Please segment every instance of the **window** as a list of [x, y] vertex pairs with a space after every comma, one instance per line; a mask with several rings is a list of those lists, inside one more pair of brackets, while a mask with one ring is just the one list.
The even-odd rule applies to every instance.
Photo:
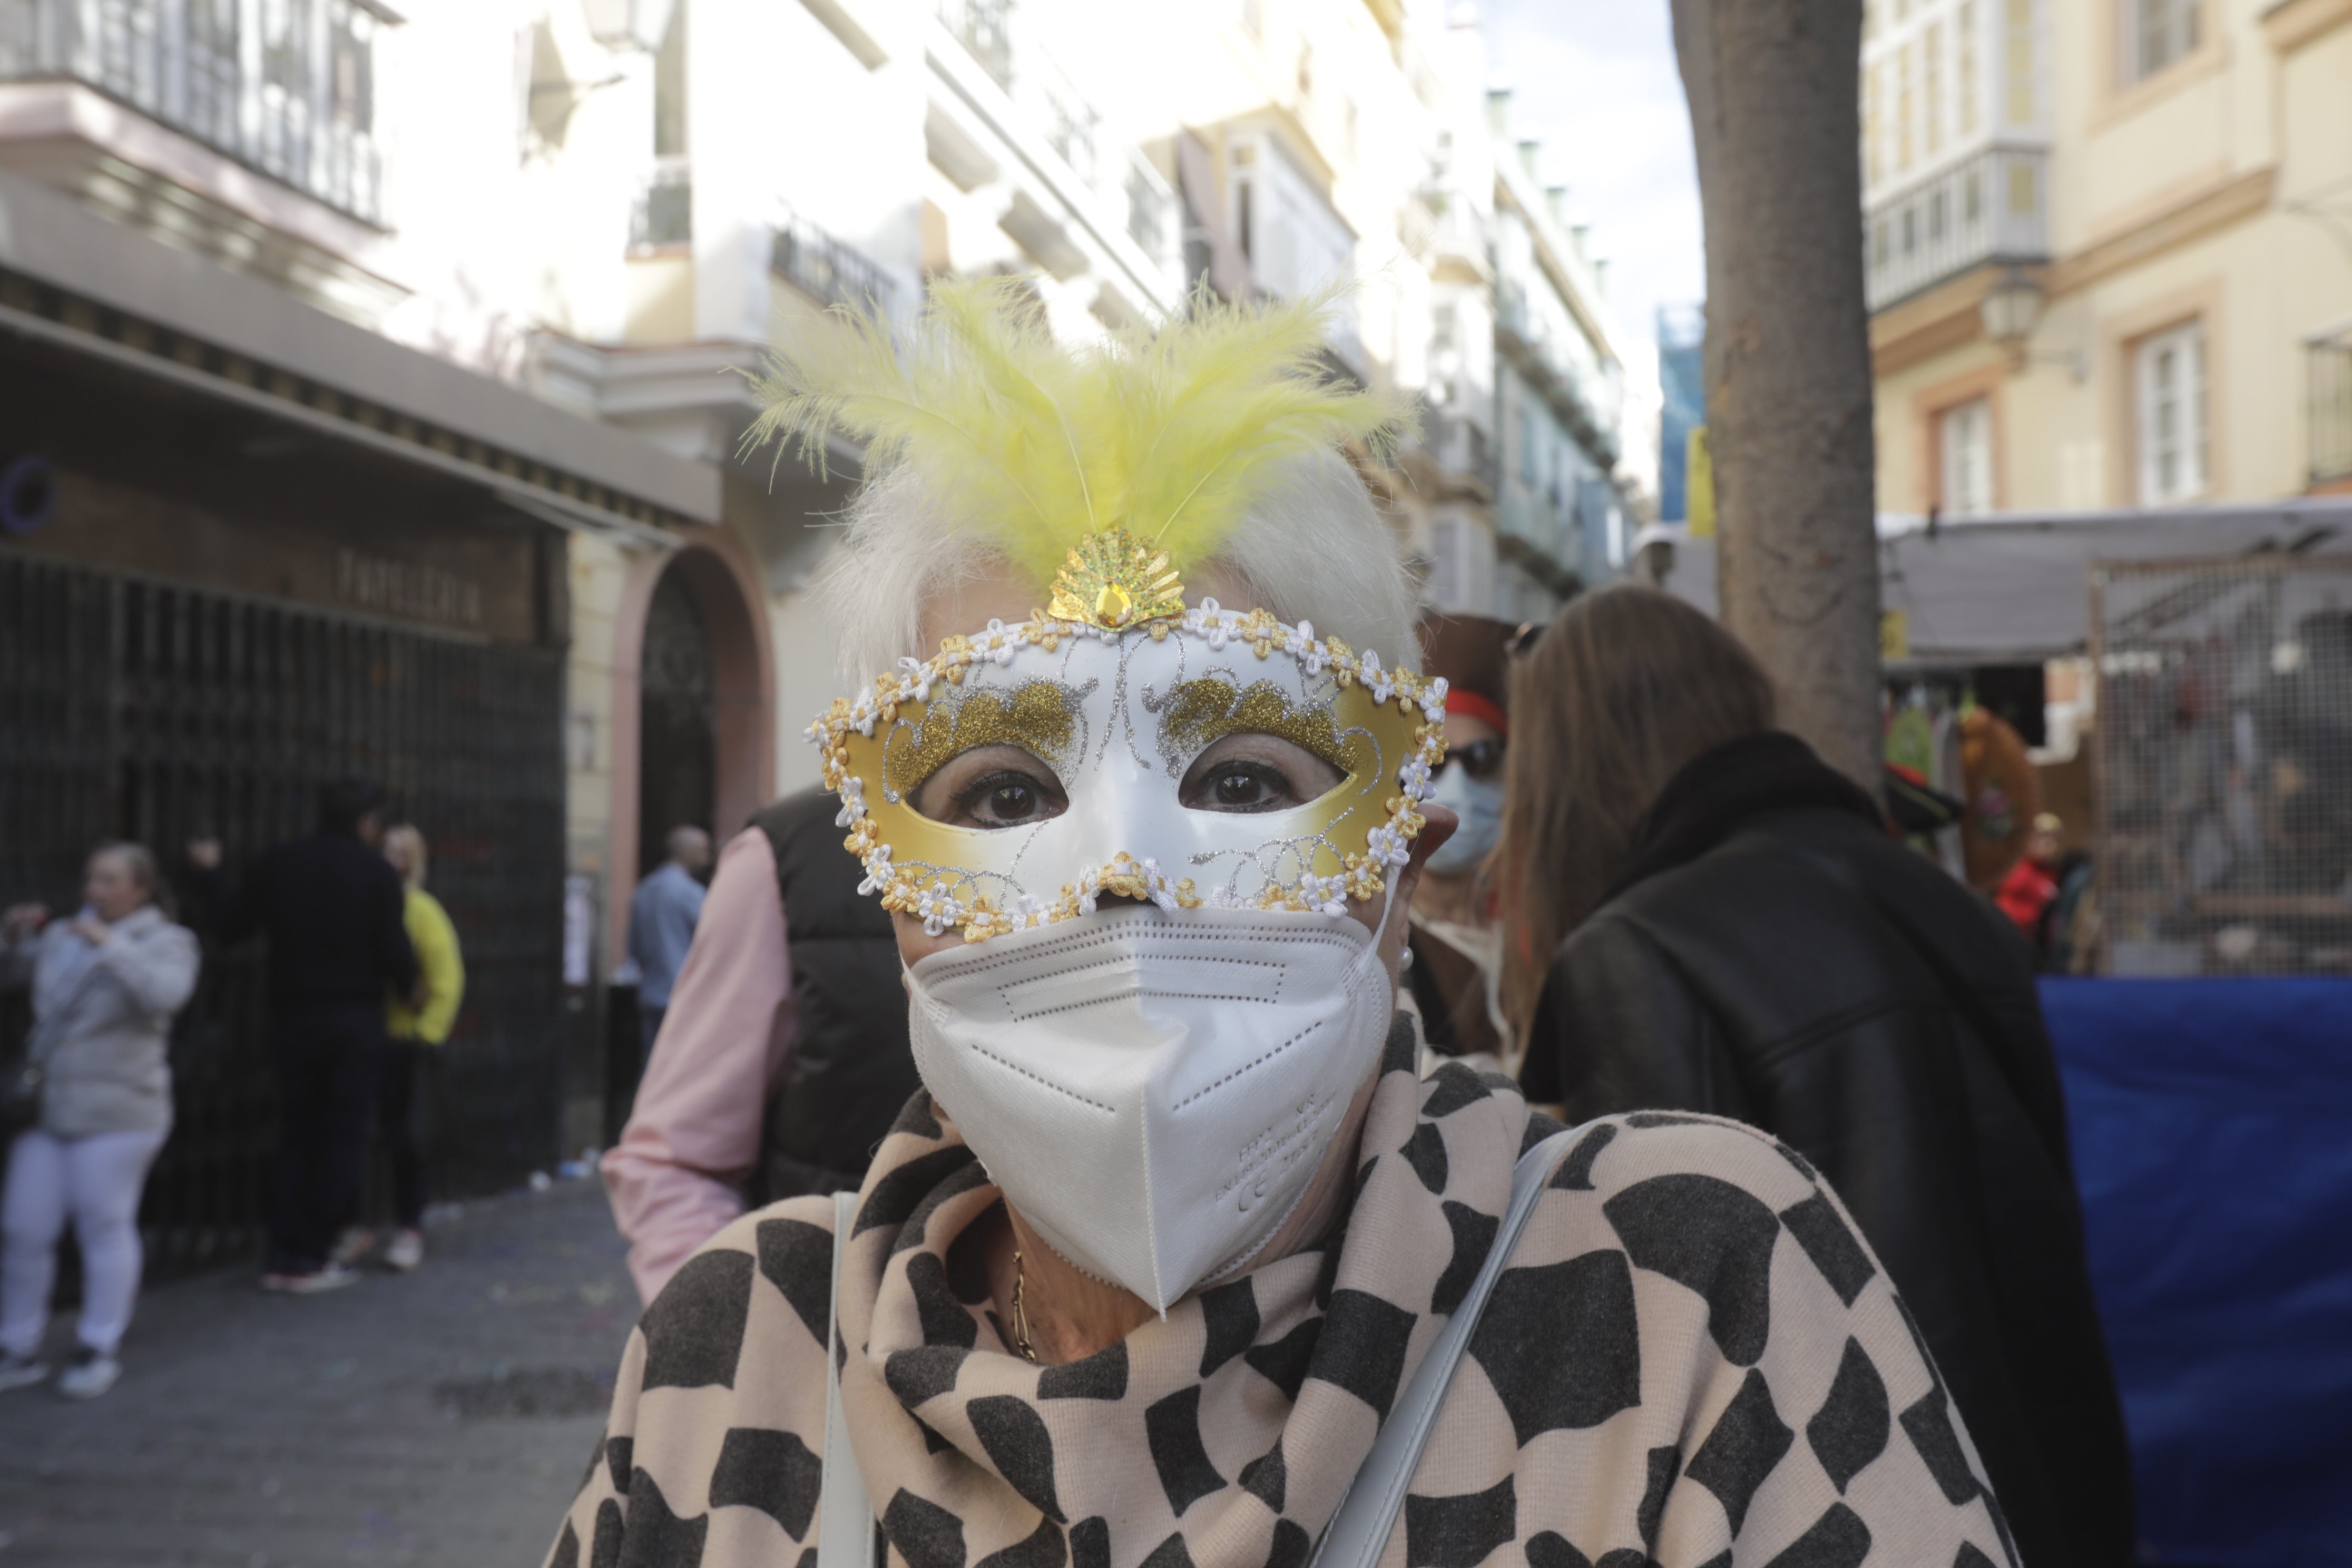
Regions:
[[1538, 483], [1539, 463], [1536, 418], [1532, 410], [1523, 405], [1520, 413], [1519, 428], [1519, 470], [1522, 482], [1531, 487]]
[[1913, 57], [1912, 46], [1906, 44], [1898, 53], [1896, 64], [1897, 169], [1907, 171], [1914, 161], [1914, 125]]
[[2029, 163], [2018, 162], [2011, 164], [2007, 172], [2008, 203], [2010, 214], [2021, 217], [2032, 217], [2038, 210], [2036, 167]]
[[1927, 154], [1932, 158], [1941, 151], [1944, 130], [1943, 29], [1941, 23], [1930, 23], [1926, 32], [1923, 48], [1925, 142]]
[[1959, 6], [1957, 24], [1958, 131], [1963, 139], [1975, 135], [1979, 121], [1979, 42], [1976, 6], [1971, 0]]
[[2140, 500], [2144, 504], [2164, 504], [2193, 500], [2204, 494], [2207, 487], [2205, 349], [2201, 323], [2194, 321], [2142, 339], [2134, 348], [2136, 410]]
[[2147, 79], [2193, 51], [2199, 46], [2201, 0], [2123, 0], [2125, 17], [2125, 79], [2127, 84]]
[[688, 152], [687, 4], [678, 4], [673, 11], [655, 61], [654, 85], [655, 151], [656, 158], [684, 157]]
[[[1235, 211], [1234, 229], [1258, 289], [1279, 299], [1301, 298], [1336, 281], [1351, 281], [1355, 275], [1356, 237], [1320, 193], [1273, 140], [1255, 135], [1236, 138], [1231, 146], [1231, 186]], [[1335, 348], [1352, 330], [1353, 316], [1344, 302], [1331, 320]]]
[[1883, 91], [1883, 65], [1874, 61], [1865, 71], [1865, 86], [1863, 110], [1867, 180], [1874, 184], [1885, 176], [1885, 140], [1882, 106]]
[[2005, 116], [2012, 125], [2030, 125], [2035, 119], [2036, 99], [2034, 79], [2035, 54], [2033, 44], [2033, 0], [2007, 0], [2005, 28]]
[[1994, 505], [1992, 434], [1990, 400], [1982, 396], [1944, 409], [1937, 416], [1937, 445], [1940, 459], [1940, 510], [1948, 517], [1973, 516], [1990, 510]]

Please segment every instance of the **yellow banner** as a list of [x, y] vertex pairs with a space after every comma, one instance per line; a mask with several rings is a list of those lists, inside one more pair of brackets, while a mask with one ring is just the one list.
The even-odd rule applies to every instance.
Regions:
[[1685, 458], [1685, 511], [1690, 535], [1694, 538], [1713, 538], [1716, 531], [1716, 510], [1711, 457], [1706, 426], [1696, 426], [1687, 437]]
[[1900, 608], [1883, 610], [1881, 620], [1881, 656], [1883, 661], [1896, 661], [1907, 658], [1909, 652], [1907, 612]]

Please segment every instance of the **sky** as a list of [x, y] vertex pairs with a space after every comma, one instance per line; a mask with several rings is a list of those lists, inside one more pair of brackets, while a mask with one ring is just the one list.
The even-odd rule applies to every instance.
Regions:
[[1538, 166], [1546, 184], [1567, 184], [1571, 212], [1591, 224], [1596, 253], [1609, 258], [1608, 287], [1612, 303], [1625, 324], [1648, 338], [1657, 307], [1696, 304], [1705, 296], [1702, 225], [1685, 103], [1673, 50], [1667, 0], [1482, 0], [1490, 86], [1513, 89], [1512, 122], [1515, 136], [1544, 142]]

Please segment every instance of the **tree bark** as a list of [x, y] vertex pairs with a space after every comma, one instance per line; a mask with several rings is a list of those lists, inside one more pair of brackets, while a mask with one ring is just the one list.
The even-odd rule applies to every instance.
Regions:
[[1873, 390], [1864, 295], [1857, 103], [1862, 0], [1671, 0], [1675, 39], [1691, 115], [1706, 235], [1707, 300], [1704, 355], [1707, 427], [1716, 489], [1720, 617], [1768, 669], [1779, 688], [1782, 723], [1876, 795], [1880, 784], [1878, 558], [1874, 531]]

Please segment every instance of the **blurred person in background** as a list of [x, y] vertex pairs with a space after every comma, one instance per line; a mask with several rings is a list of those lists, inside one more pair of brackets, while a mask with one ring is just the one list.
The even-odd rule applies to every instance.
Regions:
[[637, 1006], [641, 1042], [640, 1074], [650, 1060], [677, 977], [688, 956], [708, 895], [698, 874], [710, 867], [712, 857], [710, 837], [700, 828], [679, 825], [666, 836], [664, 863], [639, 883], [631, 900], [627, 943], [629, 956], [639, 974]]
[[1429, 1046], [1443, 1056], [1487, 1058], [1499, 1068], [1508, 1055], [1499, 993], [1501, 953], [1486, 862], [1500, 836], [1504, 795], [1504, 759], [1509, 733], [1507, 650], [1516, 627], [1488, 617], [1431, 613], [1419, 625], [1424, 674], [1448, 681], [1445, 712], [1446, 756], [1434, 773], [1433, 801], [1454, 811], [1460, 826], [1431, 857], [1412, 901], [1409, 990]]
[[628, 1265], [648, 1304], [688, 1255], [749, 1206], [858, 1186], [875, 1148], [919, 1083], [911, 1055], [899, 952], [888, 913], [856, 891], [864, 871], [842, 848], [836, 798], [814, 788], [769, 805], [721, 852], [698, 932], [671, 994], [662, 1041], [648, 1065], [625, 1130], [601, 1164], [617, 1225], [631, 1243]]
[[83, 1279], [77, 1346], [57, 1382], [59, 1394], [79, 1399], [102, 1395], [119, 1378], [118, 1347], [132, 1314], [143, 1262], [136, 1218], [147, 1175], [173, 1121], [167, 1046], [172, 1019], [194, 991], [200, 960], [198, 942], [160, 903], [156, 862], [143, 846], [118, 842], [94, 851], [87, 865], [83, 906], [72, 919], [53, 920], [40, 905], [19, 905], [0, 917], [0, 986], [31, 985], [34, 1025], [26, 1059], [38, 1073], [37, 1118], [19, 1131], [9, 1153], [5, 1196], [0, 1198], [0, 1391], [39, 1383], [48, 1373], [38, 1354], [48, 1320], [58, 1245], [70, 1215], [82, 1261]]
[[2011, 723], [1971, 699], [1958, 719], [1965, 808], [1961, 820], [1962, 848], [1968, 884], [1990, 899], [1998, 893], [2007, 874], [2029, 847], [2031, 825], [2042, 815], [2040, 782], [2021, 736]]
[[[418, 1085], [428, 1052], [446, 1043], [462, 1000], [466, 975], [456, 930], [442, 905], [424, 887], [428, 860], [428, 844], [415, 826], [402, 823], [384, 830], [382, 851], [404, 887], [404, 925], [418, 962], [419, 979], [412, 994], [386, 998], [386, 1047], [378, 1090], [378, 1123], [391, 1163], [397, 1229], [383, 1256], [384, 1266], [399, 1273], [413, 1270], [423, 1261], [422, 1221], [426, 1201], [426, 1161], [418, 1122]], [[354, 1264], [373, 1247], [376, 1238], [368, 1228], [347, 1228], [334, 1253], [339, 1264]]]
[[1995, 901], [2041, 957], [2049, 948], [2049, 916], [2060, 892], [2062, 868], [2061, 819], [2047, 812], [2035, 816], [2023, 852], [2000, 879]]
[[360, 1211], [371, 1125], [386, 1047], [385, 997], [413, 995], [421, 973], [405, 926], [405, 889], [375, 847], [380, 837], [377, 791], [362, 780], [329, 783], [320, 792], [319, 826], [312, 836], [269, 849], [254, 862], [240, 885], [229, 887], [222, 874], [223, 850], [217, 840], [201, 839], [187, 847], [195, 891], [215, 940], [231, 944], [258, 931], [268, 940], [272, 1048], [278, 1085], [281, 1127], [269, 1205], [268, 1250], [260, 1284], [266, 1289], [303, 1295], [349, 1285], [358, 1275], [331, 1254]]
[[2121, 1416], [2088, 1281], [2059, 1079], [2027, 959], [2008, 922], [1937, 868], [1891, 839], [1879, 805], [1793, 736], [1777, 730], [1769, 679], [1731, 636], [1692, 607], [1650, 588], [1617, 587], [1574, 601], [1514, 661], [1514, 739], [1502, 845], [1507, 999], [1528, 1042], [1521, 1078], [1531, 1100], [1563, 1103], [1570, 1123], [1617, 1111], [1680, 1110], [1729, 1117], [1770, 1131], [1831, 1182], [1885, 1263], [1972, 1433], [2024, 1562], [2039, 1568], [2104, 1568], [2133, 1560], [2132, 1496]]

